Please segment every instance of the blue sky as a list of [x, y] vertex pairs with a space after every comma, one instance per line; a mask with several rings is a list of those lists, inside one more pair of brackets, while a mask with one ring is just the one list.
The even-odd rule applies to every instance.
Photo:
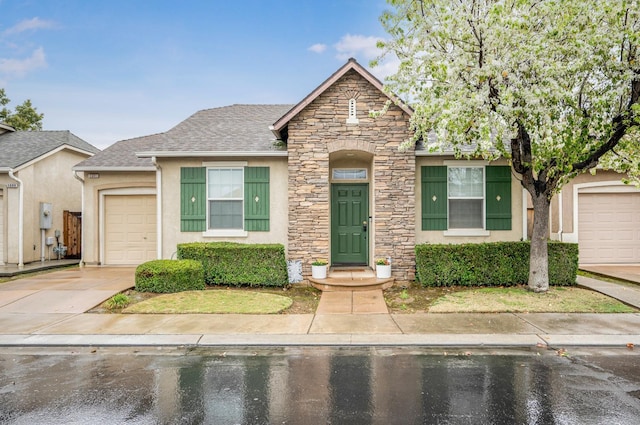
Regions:
[[[207, 1], [123, 0], [99, 1], [75, 0], [0, 0], [0, 83], [11, 100], [10, 109], [28, 99], [44, 114], [44, 130], [68, 130], [102, 149], [119, 140], [166, 131], [198, 110], [238, 103], [296, 103], [313, 90], [352, 56], [365, 66], [376, 55], [375, 40], [386, 37], [378, 18], [387, 6], [384, 0], [211, 0]], [[380, 78], [391, 72], [394, 65], [390, 60], [385, 66], [371, 70]]]

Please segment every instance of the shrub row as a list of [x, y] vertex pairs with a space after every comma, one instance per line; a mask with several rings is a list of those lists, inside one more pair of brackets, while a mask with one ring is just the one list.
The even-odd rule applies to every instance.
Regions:
[[258, 286], [274, 286], [281, 287], [287, 285], [288, 281], [287, 269], [284, 246], [280, 244], [245, 244], [226, 242], [219, 242], [207, 243], [197, 242], [193, 243], [178, 244], [177, 254], [179, 259], [190, 259], [200, 261], [204, 268], [205, 281], [207, 285]]
[[[473, 286], [509, 286], [527, 283], [529, 274], [529, 260], [530, 242], [499, 242], [493, 243], [449, 245], [441, 244], [422, 244], [416, 246], [416, 276], [423, 286], [450, 286], [454, 285]], [[578, 245], [558, 242], [548, 242], [549, 262], [549, 279], [551, 285], [575, 285], [578, 266]]]
[[135, 289], [140, 292], [171, 293], [192, 290], [200, 290], [205, 289], [204, 270], [200, 262], [192, 260], [154, 260], [141, 264], [136, 268], [135, 277]]

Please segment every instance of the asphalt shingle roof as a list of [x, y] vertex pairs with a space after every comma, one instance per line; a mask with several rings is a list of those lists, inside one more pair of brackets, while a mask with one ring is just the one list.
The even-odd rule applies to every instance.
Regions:
[[74, 170], [89, 170], [105, 168], [114, 169], [120, 168], [133, 169], [140, 167], [145, 168], [154, 167], [151, 158], [137, 158], [136, 152], [151, 150], [165, 138], [164, 134], [156, 134], [132, 139], [122, 140], [110, 146], [101, 152], [89, 158], [74, 166]]
[[229, 106], [199, 111], [167, 132], [167, 142], [153, 150], [162, 151], [225, 151], [256, 152], [279, 150], [272, 145], [276, 138], [268, 128], [295, 105], [255, 105], [237, 104]]
[[150, 158], [136, 158], [136, 152], [262, 152], [270, 152], [282, 150], [274, 145], [275, 137], [269, 129], [271, 125], [290, 110], [295, 105], [258, 105], [236, 104], [228, 106], [203, 110], [197, 112], [166, 132], [117, 142], [96, 155], [78, 164], [74, 169], [83, 170], [106, 168], [131, 168], [152, 166]]
[[17, 131], [4, 133], [0, 135], [0, 167], [13, 168], [18, 167], [43, 155], [64, 145], [95, 154], [101, 151], [68, 131]]

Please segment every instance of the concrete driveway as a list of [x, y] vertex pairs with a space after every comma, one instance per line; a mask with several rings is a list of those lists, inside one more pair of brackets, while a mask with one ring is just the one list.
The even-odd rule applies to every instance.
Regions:
[[75, 314], [85, 312], [118, 293], [134, 286], [135, 267], [92, 267], [67, 269], [15, 280], [0, 284], [0, 314], [38, 313], [43, 314]]
[[604, 276], [630, 281], [631, 282], [640, 283], [640, 264], [610, 264], [608, 265], [580, 265], [579, 269], [589, 272]]

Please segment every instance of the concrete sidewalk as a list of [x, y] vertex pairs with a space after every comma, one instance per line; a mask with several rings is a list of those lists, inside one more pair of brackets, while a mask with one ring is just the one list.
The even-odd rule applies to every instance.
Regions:
[[571, 346], [625, 347], [629, 344], [640, 345], [640, 314], [397, 314], [359, 315], [355, 314], [251, 315], [212, 315], [65, 314], [45, 313], [21, 314], [0, 313], [0, 346], [143, 346], [148, 345], [195, 346], [375, 345], [380, 346], [398, 345], [415, 346], [550, 347], [557, 348]]
[[[640, 314], [510, 314], [356, 314], [352, 311], [341, 314], [257, 315], [215, 315], [193, 314], [177, 315], [93, 314], [84, 312], [112, 295], [133, 285], [133, 268], [84, 268], [59, 271], [0, 284], [0, 346], [192, 346], [197, 347], [220, 346], [296, 346], [300, 345], [379, 346], [490, 347], [539, 347], [562, 348], [573, 346], [620, 347], [640, 344]], [[639, 294], [640, 290], [626, 286], [617, 294], [631, 299]], [[580, 278], [580, 284], [596, 285], [599, 281], [591, 282]], [[364, 295], [370, 302], [376, 301]]]

